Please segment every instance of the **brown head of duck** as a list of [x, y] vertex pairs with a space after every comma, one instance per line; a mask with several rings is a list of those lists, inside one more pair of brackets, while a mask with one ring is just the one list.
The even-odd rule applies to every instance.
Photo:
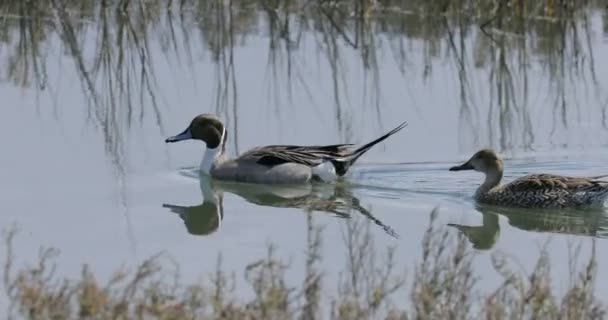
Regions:
[[503, 162], [499, 155], [493, 149], [482, 149], [474, 154], [471, 158], [464, 163], [460, 165], [452, 167], [448, 170], [452, 171], [473, 170], [484, 173], [486, 177], [484, 182], [478, 191], [479, 192], [486, 192], [499, 185], [503, 175]]

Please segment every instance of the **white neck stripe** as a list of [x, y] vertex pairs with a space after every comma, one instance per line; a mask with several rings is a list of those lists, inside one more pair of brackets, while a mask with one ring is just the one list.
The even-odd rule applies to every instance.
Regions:
[[202, 160], [200, 164], [200, 170], [202, 174], [210, 175], [210, 172], [218, 156], [224, 152], [224, 141], [226, 131], [224, 127], [222, 134], [219, 145], [215, 148], [206, 148]]

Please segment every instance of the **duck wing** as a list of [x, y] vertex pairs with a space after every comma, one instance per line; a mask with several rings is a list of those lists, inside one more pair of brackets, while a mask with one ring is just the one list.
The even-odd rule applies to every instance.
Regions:
[[339, 160], [349, 155], [351, 151], [353, 144], [335, 144], [337, 145], [315, 146], [276, 145], [258, 147], [250, 150], [240, 156], [239, 159], [253, 161], [259, 164], [271, 167], [286, 163], [295, 163], [313, 167], [321, 164], [327, 160]]
[[599, 192], [601, 193], [608, 192], [608, 182], [603, 180], [598, 180], [598, 179], [606, 176], [588, 177], [574, 177], [549, 174], [535, 174], [533, 175], [528, 175], [517, 179], [503, 186], [503, 190], [514, 193], [519, 192], [545, 190], [549, 191], [549, 190], [573, 192]]
[[289, 162], [301, 164], [309, 166], [316, 166], [321, 164], [326, 161], [330, 161], [333, 165], [338, 176], [343, 176], [357, 159], [369, 150], [375, 145], [401, 130], [407, 126], [407, 122], [400, 123], [400, 125], [376, 139], [358, 148], [353, 150], [353, 144], [341, 144], [317, 146], [274, 145], [255, 148], [238, 157], [243, 160], [252, 160], [259, 164], [269, 166], [274, 166]]

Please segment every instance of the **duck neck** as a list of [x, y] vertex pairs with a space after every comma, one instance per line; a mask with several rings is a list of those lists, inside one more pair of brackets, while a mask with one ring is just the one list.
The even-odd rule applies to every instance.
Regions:
[[481, 196], [487, 193], [491, 190], [499, 185], [503, 176], [503, 171], [501, 167], [499, 167], [486, 172], [486, 176], [484, 181], [482, 185], [478, 188], [476, 192], [476, 196]]
[[210, 203], [217, 204], [218, 202], [218, 196], [213, 187], [211, 181], [210, 177], [204, 176], [199, 179], [199, 181], [204, 203]]
[[206, 149], [200, 164], [200, 172], [206, 175], [210, 175], [211, 170], [215, 164], [223, 155], [225, 151], [225, 143], [226, 131], [227, 130], [223, 129], [222, 137], [221, 138], [220, 143], [217, 147], [213, 148], [206, 148]]

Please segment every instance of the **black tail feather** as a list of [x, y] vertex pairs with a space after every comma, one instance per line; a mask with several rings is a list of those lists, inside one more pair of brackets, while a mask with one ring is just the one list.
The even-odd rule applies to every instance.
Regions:
[[332, 164], [334, 165], [336, 172], [337, 176], [343, 176], [359, 157], [369, 150], [375, 145], [391, 136], [407, 126], [407, 122], [404, 122], [389, 132], [378, 138], [360, 147], [354, 151], [349, 156], [344, 159], [336, 160], [332, 160]]

